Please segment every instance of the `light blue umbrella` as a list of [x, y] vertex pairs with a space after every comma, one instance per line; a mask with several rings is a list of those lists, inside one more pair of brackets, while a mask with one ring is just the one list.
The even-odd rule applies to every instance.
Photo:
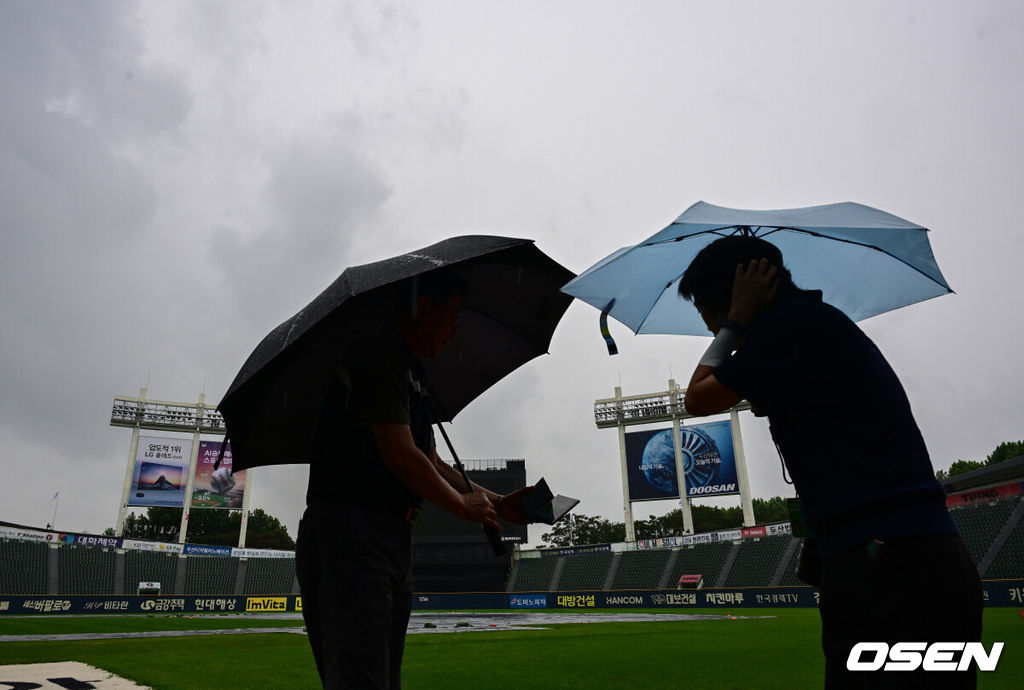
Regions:
[[824, 299], [856, 321], [951, 292], [934, 258], [925, 228], [885, 212], [852, 202], [783, 210], [738, 210], [699, 202], [690, 207], [669, 226], [636, 246], [621, 248], [579, 275], [561, 289], [615, 318], [636, 333], [709, 335], [695, 307], [677, 295], [679, 278], [699, 251], [719, 237], [749, 233], [778, 246], [798, 288], [822, 290]]

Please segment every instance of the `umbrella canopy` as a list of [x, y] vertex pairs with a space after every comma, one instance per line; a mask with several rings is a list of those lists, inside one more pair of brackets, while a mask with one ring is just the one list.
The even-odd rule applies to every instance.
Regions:
[[741, 233], [760, 237], [778, 246], [797, 286], [807, 289], [821, 289], [825, 300], [856, 321], [951, 292], [935, 261], [925, 228], [885, 212], [853, 202], [784, 210], [737, 210], [699, 202], [690, 207], [670, 225], [638, 245], [617, 250], [563, 287], [563, 291], [609, 314], [636, 333], [707, 335], [707, 329], [696, 309], [676, 294], [680, 277], [700, 250], [720, 237]]
[[489, 236], [460, 236], [400, 256], [346, 269], [330, 286], [304, 308], [269, 333], [247, 359], [219, 405], [232, 445], [234, 470], [264, 465], [310, 462], [316, 425], [325, 394], [345, 347], [354, 338], [387, 322], [401, 289], [418, 276], [444, 269], [458, 276], [466, 286], [458, 331], [439, 357], [423, 360], [424, 375], [433, 393], [441, 421], [448, 421], [488, 388], [526, 362], [546, 352], [555, 328], [572, 300], [558, 289], [575, 275], [536, 248], [532, 240]]

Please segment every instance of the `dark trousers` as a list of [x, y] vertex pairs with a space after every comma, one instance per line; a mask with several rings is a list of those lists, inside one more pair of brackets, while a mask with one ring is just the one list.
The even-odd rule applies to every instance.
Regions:
[[310, 643], [323, 686], [327, 688], [367, 688], [396, 689], [401, 687], [401, 667], [405, 636], [411, 609], [412, 581], [410, 569], [411, 547], [410, 525], [398, 514], [377, 513], [357, 506], [318, 504], [308, 507], [300, 523], [296, 548], [296, 569], [302, 596], [302, 609]]
[[960, 672], [932, 671], [848, 671], [846, 667], [851, 648], [858, 642], [885, 642], [891, 646], [897, 642], [981, 641], [983, 592], [976, 569], [958, 535], [931, 535], [889, 541], [882, 545], [862, 546], [823, 562], [820, 608], [823, 647], [826, 659], [826, 689], [854, 688], [976, 688], [976, 670]]

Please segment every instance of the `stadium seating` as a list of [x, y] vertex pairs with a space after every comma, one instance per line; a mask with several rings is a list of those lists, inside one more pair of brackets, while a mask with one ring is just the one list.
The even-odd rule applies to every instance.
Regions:
[[[1024, 521], [1018, 520], [1001, 548], [990, 565], [982, 575], [987, 579], [1014, 579], [1024, 577]], [[1015, 501], [1002, 501], [1015, 507], [1023, 499], [1019, 499]]]
[[777, 566], [791, 540], [790, 535], [767, 536], [757, 539], [746, 539], [741, 542], [736, 558], [725, 580], [726, 586], [769, 586]]
[[83, 595], [87, 594], [110, 595], [117, 593], [116, 582], [116, 552], [112, 549], [86, 546], [62, 545], [60, 549], [60, 558], [58, 562], [58, 571], [59, 593], [67, 595]]
[[246, 562], [246, 570], [242, 594], [267, 595], [277, 595], [292, 594], [296, 571], [294, 558], [248, 558]]
[[233, 557], [199, 556], [188, 556], [186, 567], [186, 584], [183, 594], [200, 594], [209, 595], [218, 594], [229, 595], [234, 594], [239, 558]]
[[[120, 553], [113, 548], [9, 539], [0, 539], [0, 595], [108, 595], [137, 593], [139, 582], [160, 582], [163, 594], [208, 595], [281, 595], [295, 593], [295, 559], [246, 557], [244, 571], [239, 571], [242, 561], [238, 557], [204, 556], [127, 549]], [[795, 540], [787, 534], [733, 542], [714, 542], [681, 547], [517, 558], [514, 567], [514, 579], [506, 580], [509, 592], [602, 590], [606, 585], [613, 590], [656, 589], [664, 581], [667, 588], [675, 588], [681, 574], [702, 574], [705, 588], [722, 582], [726, 587], [803, 586], [795, 576], [798, 549], [787, 549]], [[1024, 498], [1011, 498], [953, 508], [951, 512], [973, 560], [982, 567], [989, 563], [981, 575], [986, 579], [1014, 579], [1024, 577], [1024, 520], [1020, 520]], [[455, 587], [463, 586], [456, 573], [441, 575]]]
[[[782, 573], [778, 586], [804, 586], [807, 585], [796, 577], [796, 570], [800, 553], [801, 545], [797, 544], [792, 553]], [[797, 541], [802, 541], [801, 539], [793, 538]]]
[[678, 582], [680, 576], [686, 574], [699, 574], [703, 576], [705, 586], [712, 586], [717, 580], [727, 557], [732, 546], [732, 542], [718, 542], [680, 548], [679, 553], [667, 586], [673, 589]]
[[648, 550], [628, 551], [622, 552], [620, 560], [611, 589], [657, 589], [672, 551], [668, 549], [650, 549]]
[[0, 539], [0, 594], [21, 595], [38, 595], [47, 593], [48, 553], [48, 543]]
[[1005, 523], [1016, 504], [1015, 500], [1002, 500], [989, 503], [983, 503], [954, 508], [950, 512], [960, 531], [962, 538], [969, 553], [976, 564], [980, 561]]
[[553, 557], [542, 557], [540, 558], [524, 558], [518, 560], [518, 570], [513, 585], [515, 591], [527, 592], [532, 591], [549, 591], [556, 564], [560, 559]]
[[175, 592], [175, 587], [178, 561], [177, 554], [171, 553], [127, 550], [125, 554], [125, 573], [124, 594], [136, 594], [140, 582], [159, 582], [161, 586], [161, 592], [167, 594]]
[[610, 551], [579, 554], [573, 556], [563, 557], [564, 561], [563, 569], [557, 585], [557, 591], [598, 590], [603, 588], [612, 556]]

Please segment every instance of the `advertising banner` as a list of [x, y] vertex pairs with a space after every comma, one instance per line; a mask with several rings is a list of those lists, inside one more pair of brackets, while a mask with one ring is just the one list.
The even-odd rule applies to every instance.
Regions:
[[233, 595], [199, 596], [158, 596], [142, 595], [108, 596], [75, 595], [63, 596], [46, 596], [0, 595], [0, 615], [129, 613], [133, 614], [218, 612], [223, 613], [301, 611], [301, 597], [294, 595], [278, 597], [252, 597]]
[[131, 489], [127, 505], [132, 506], [152, 506], [183, 507], [192, 445], [191, 439], [151, 436], [139, 436]]
[[58, 534], [50, 531], [38, 530], [12, 525], [0, 525], [0, 538], [12, 539], [26, 541], [53, 542], [57, 540]]
[[87, 546], [96, 546], [110, 548], [122, 548], [122, 540], [116, 537], [76, 534], [60, 533], [57, 540], [61, 543], [82, 545]]
[[509, 608], [514, 609], [530, 609], [547, 608], [547, 594], [520, 594], [518, 595], [510, 595], [509, 600]]
[[265, 549], [242, 548], [231, 548], [231, 556], [242, 558], [295, 558], [295, 551], [289, 551]]
[[122, 544], [123, 548], [131, 550], [151, 551], [171, 553], [182, 553], [184, 545], [176, 543], [168, 543], [151, 541], [128, 539], [123, 539]]
[[200, 441], [198, 451], [191, 503], [191, 508], [217, 508], [238, 510], [242, 508], [247, 473], [245, 469], [232, 475], [232, 455], [229, 441], [220, 466], [214, 471], [214, 466], [220, 453], [221, 441]]
[[[730, 420], [680, 427], [680, 440], [687, 495], [691, 497], [739, 494]], [[676, 474], [675, 453], [672, 428], [625, 433], [627, 472], [630, 501], [661, 500], [679, 498], [679, 486]]]
[[233, 548], [224, 546], [216, 546], [193, 544], [185, 544], [183, 553], [187, 555], [195, 555], [214, 556], [231, 557]]
[[947, 507], [952, 507], [966, 505], [977, 502], [992, 501], [1024, 494], [1024, 483], [1012, 483], [1005, 485], [976, 490], [972, 490], [948, 495], [946, 501]]

